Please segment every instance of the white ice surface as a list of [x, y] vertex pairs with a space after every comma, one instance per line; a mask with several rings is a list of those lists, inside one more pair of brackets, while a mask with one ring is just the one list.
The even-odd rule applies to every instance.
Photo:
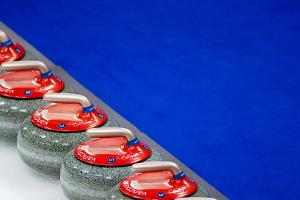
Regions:
[[67, 199], [64, 195], [60, 183], [59, 178], [45, 175], [33, 170], [23, 163], [18, 154], [17, 148], [15, 143], [11, 143], [5, 142], [0, 140], [0, 192], [0, 199], [3, 200], [63, 200]]

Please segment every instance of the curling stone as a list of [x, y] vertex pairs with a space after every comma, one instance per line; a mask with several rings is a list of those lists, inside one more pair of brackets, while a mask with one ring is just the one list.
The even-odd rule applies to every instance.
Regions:
[[72, 89], [65, 87], [64, 82], [59, 78], [53, 75], [47, 66], [43, 63], [39, 61], [13, 61], [4, 63], [3, 63], [0, 68], [4, 73], [0, 75], [0, 137], [5, 140], [16, 141], [18, 130], [22, 122], [37, 109], [48, 104], [41, 99], [44, 94], [54, 92], [66, 91], [72, 92]]
[[83, 143], [76, 147], [74, 151], [68, 153], [63, 162], [61, 170], [60, 179], [65, 193], [68, 198], [74, 200], [89, 200], [110, 199], [106, 197], [110, 190], [120, 182], [124, 178], [130, 175], [131, 171], [130, 165], [147, 160], [153, 161], [158, 160], [162, 160], [161, 155], [156, 150], [152, 150], [149, 146], [139, 141], [136, 137], [130, 130], [123, 128], [95, 128], [87, 131], [87, 135], [93, 139]]
[[[6, 33], [0, 30], [0, 64], [5, 63], [3, 62], [22, 60], [34, 60], [34, 57], [30, 51], [26, 50], [19, 44], [15, 42], [14, 42], [8, 37]], [[1, 74], [1, 70], [0, 72]]]
[[116, 122], [107, 116], [107, 115], [104, 111], [90, 103], [90, 101], [84, 96], [76, 94], [64, 93], [51, 93], [43, 96], [43, 100], [52, 104], [39, 109], [32, 114], [32, 116], [27, 118], [21, 126], [17, 139], [17, 145], [20, 156], [25, 163], [33, 168], [38, 170], [41, 172], [53, 175], [59, 175], [61, 164], [65, 155], [79, 144], [89, 139], [89, 137], [85, 135], [85, 131], [90, 128], [102, 126], [118, 126]]
[[146, 200], [151, 199], [155, 200], [162, 199], [170, 200], [171, 199], [176, 199], [184, 197], [203, 197], [208, 198], [209, 196], [208, 192], [203, 186], [199, 185], [194, 181], [190, 178], [185, 175], [178, 165], [172, 162], [164, 161], [157, 161], [155, 162], [148, 162], [140, 163], [132, 165], [132, 170], [135, 174], [124, 179], [120, 182], [119, 186], [115, 187], [109, 194], [107, 199], [123, 200], [136, 199], [142, 199]]

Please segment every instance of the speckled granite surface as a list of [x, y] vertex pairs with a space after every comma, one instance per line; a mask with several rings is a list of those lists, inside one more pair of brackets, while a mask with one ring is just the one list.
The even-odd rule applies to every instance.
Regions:
[[[127, 200], [134, 199], [129, 197], [128, 197], [123, 194], [119, 189], [119, 185], [116, 186], [111, 190], [106, 199], [121, 200]], [[210, 197], [207, 191], [203, 186], [199, 185], [198, 184], [198, 188], [196, 192], [192, 195], [189, 197]]]
[[[17, 145], [19, 153], [22, 159], [25, 163], [31, 167], [36, 169], [44, 173], [54, 175], [59, 175], [59, 171], [64, 157], [67, 153], [73, 149], [79, 144], [89, 139], [85, 134], [85, 132], [70, 133], [58, 132], [54, 132], [42, 129], [39, 128], [31, 123], [31, 119], [32, 118], [28, 117], [21, 126], [17, 139]], [[104, 126], [112, 127], [116, 127], [119, 125], [113, 119], [109, 118], [108, 122]]]
[[[0, 97], [0, 139], [15, 141], [18, 133], [18, 130], [23, 121], [30, 115], [39, 108], [46, 106], [48, 103], [44, 101], [41, 99], [15, 99], [3, 97]], [[74, 93], [73, 89], [68, 87], [64, 87], [66, 88], [61, 92]]]
[[[5, 140], [12, 141], [16, 141], [17, 134], [21, 124], [27, 117], [28, 116], [37, 109], [39, 108], [47, 105], [47, 103], [40, 99], [25, 100], [0, 97], [0, 139]], [[32, 60], [37, 60], [35, 56], [34, 56], [32, 52], [26, 49], [26, 53], [25, 56], [19, 61]], [[62, 91], [65, 92], [74, 92], [73, 89], [67, 87]], [[0, 70], [0, 74], [4, 73], [5, 72]]]
[[25, 48], [25, 53], [26, 51], [25, 56], [19, 61], [32, 60], [38, 60], [36, 58], [32, 53], [32, 52], [26, 49]]
[[[84, 163], [79, 161], [74, 155], [72, 150], [65, 158], [62, 165], [60, 177], [61, 182], [65, 193], [68, 198], [74, 200], [89, 200], [110, 199], [106, 197], [112, 189], [123, 179], [127, 177], [131, 174], [131, 166], [115, 167], [106, 167], [96, 166]], [[152, 150], [152, 154], [150, 158], [147, 159], [147, 161], [157, 161], [162, 160], [161, 154], [155, 150]]]

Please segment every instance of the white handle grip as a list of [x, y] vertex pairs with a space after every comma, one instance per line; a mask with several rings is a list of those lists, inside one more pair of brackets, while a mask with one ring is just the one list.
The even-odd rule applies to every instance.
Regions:
[[4, 71], [10, 71], [21, 70], [34, 69], [38, 70], [43, 74], [49, 72], [49, 70], [47, 66], [42, 62], [38, 61], [13, 61], [9, 62], [2, 63], [0, 69]]
[[4, 32], [0, 30], [0, 41], [1, 43], [10, 41], [10, 39], [5, 32]]
[[175, 200], [217, 200], [213, 198], [199, 197], [187, 197], [185, 198], [179, 198]]
[[110, 137], [116, 137], [121, 136], [126, 137], [128, 141], [132, 141], [132, 140], [136, 139], [136, 137], [133, 133], [133, 132], [128, 129], [124, 128], [112, 127], [102, 127], [100, 128], [95, 128], [89, 129], [86, 131], [86, 135], [91, 138], [95, 138]]
[[87, 108], [92, 106], [92, 105], [88, 99], [85, 96], [77, 94], [65, 93], [48, 93], [43, 96], [43, 100], [48, 102], [59, 103], [77, 103], [81, 104], [83, 108]]
[[182, 173], [182, 171], [178, 165], [176, 163], [167, 161], [155, 161], [151, 162], [147, 162], [139, 163], [132, 165], [132, 170], [137, 173], [148, 172], [165, 171], [171, 171], [174, 175], [175, 176]]

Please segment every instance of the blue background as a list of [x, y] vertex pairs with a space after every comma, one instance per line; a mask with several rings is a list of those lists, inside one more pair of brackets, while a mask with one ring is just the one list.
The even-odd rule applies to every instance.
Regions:
[[300, 131], [299, 53], [300, 49], [299, 4], [295, 1], [199, 1], [140, 1], [90, 1], [68, 0], [52, 1], [30, 0], [1, 2], [1, 19], [28, 41], [56, 63], [62, 65], [68, 72], [85, 86], [140, 128], [209, 182], [232, 199], [300, 199], [299, 170]]

